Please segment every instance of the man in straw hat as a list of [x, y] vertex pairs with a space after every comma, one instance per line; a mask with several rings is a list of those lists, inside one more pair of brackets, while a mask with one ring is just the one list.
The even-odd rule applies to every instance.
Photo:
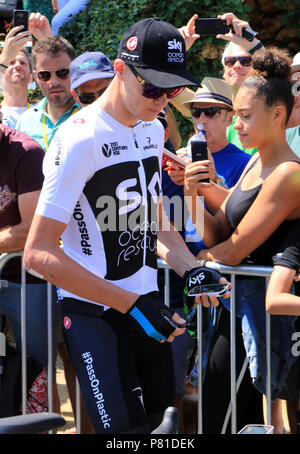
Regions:
[[205, 77], [201, 83], [202, 87], [192, 94], [190, 100], [186, 100], [184, 103], [190, 110], [195, 130], [198, 131], [197, 126], [203, 124], [206, 139], [209, 150], [212, 154], [217, 174], [228, 188], [234, 186], [251, 156], [241, 150], [236, 146], [228, 142], [226, 135], [227, 128], [232, 122], [233, 114], [231, 89], [227, 83], [221, 79], [210, 77]]

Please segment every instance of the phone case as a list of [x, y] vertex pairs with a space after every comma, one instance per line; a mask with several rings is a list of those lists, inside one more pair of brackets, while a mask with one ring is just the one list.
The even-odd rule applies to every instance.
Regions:
[[221, 19], [215, 18], [197, 18], [195, 24], [195, 32], [200, 35], [211, 35], [226, 34], [229, 30], [229, 26], [227, 26], [226, 21]]
[[169, 162], [173, 162], [173, 163], [181, 168], [185, 168], [186, 164], [186, 162], [175, 154], [164, 148], [163, 153], [163, 159], [162, 166], [164, 166], [167, 161]]
[[14, 10], [13, 15], [13, 27], [18, 27], [16, 26], [24, 25], [24, 28], [19, 32], [28, 31], [28, 11], [26, 10]]

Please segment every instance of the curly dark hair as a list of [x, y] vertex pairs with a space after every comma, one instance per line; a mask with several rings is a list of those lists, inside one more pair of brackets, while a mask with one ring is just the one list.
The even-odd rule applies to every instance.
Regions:
[[292, 59], [287, 50], [281, 49], [274, 47], [265, 48], [255, 53], [252, 58], [252, 69], [249, 73], [247, 79], [243, 82], [242, 86], [256, 89], [256, 97], [265, 99], [266, 106], [270, 107], [276, 104], [281, 104], [285, 106], [286, 110], [286, 123], [287, 123], [293, 108], [294, 102], [294, 97], [292, 92], [291, 71], [291, 67]]

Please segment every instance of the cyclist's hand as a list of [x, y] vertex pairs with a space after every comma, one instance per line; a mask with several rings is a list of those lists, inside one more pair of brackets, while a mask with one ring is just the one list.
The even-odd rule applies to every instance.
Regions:
[[164, 341], [172, 342], [176, 336], [183, 334], [185, 328], [180, 328], [180, 325], [185, 325], [185, 320], [180, 317], [176, 312], [160, 302], [159, 300], [148, 295], [140, 295], [133, 305], [127, 313], [131, 318], [145, 334], [159, 342], [166, 342]]
[[[218, 271], [210, 269], [203, 267], [195, 268], [188, 271], [186, 271], [183, 277], [185, 281], [184, 293], [188, 296], [194, 291], [195, 295], [197, 294], [197, 289], [201, 286], [208, 286], [214, 284], [220, 284], [232, 286], [227, 281]], [[195, 296], [195, 302], [198, 304], [203, 304], [204, 307], [209, 307], [210, 303], [213, 306], [218, 306], [219, 302], [218, 297], [214, 295], [210, 295], [208, 291], [201, 293], [201, 296]], [[230, 296], [230, 292], [226, 291], [227, 292], [221, 295], [226, 298]], [[216, 293], [217, 288], [216, 290], [211, 289]]]

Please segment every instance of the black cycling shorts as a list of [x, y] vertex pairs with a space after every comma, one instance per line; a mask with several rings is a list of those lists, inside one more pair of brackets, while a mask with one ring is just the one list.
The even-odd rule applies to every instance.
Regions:
[[96, 432], [100, 434], [125, 433], [149, 433], [161, 418], [165, 409], [173, 404], [174, 394], [174, 378], [171, 347], [169, 343], [161, 344], [141, 333], [136, 328], [129, 317], [113, 309], [109, 309], [103, 312], [102, 307], [70, 298], [64, 298], [62, 302], [63, 333], [68, 352], [78, 378], [85, 405]]

